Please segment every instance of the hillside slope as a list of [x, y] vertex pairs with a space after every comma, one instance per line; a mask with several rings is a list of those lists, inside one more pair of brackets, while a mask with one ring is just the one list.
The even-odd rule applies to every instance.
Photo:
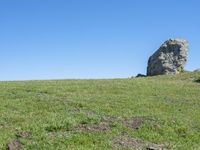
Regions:
[[0, 82], [0, 149], [4, 149], [16, 147], [23, 149], [46, 149], [50, 150], [61, 149], [112, 149], [117, 148], [144, 149], [148, 147], [159, 148], [188, 150], [191, 149], [200, 149], [200, 73], [185, 73], [175, 76], [161, 76], [142, 78], [105, 80], [75, 80], [41, 81]]

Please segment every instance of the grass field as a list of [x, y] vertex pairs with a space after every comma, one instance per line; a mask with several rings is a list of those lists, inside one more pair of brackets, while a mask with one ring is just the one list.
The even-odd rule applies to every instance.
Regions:
[[21, 149], [42, 150], [57, 150], [73, 149], [77, 150], [104, 149], [161, 149], [200, 150], [200, 73], [185, 73], [175, 76], [161, 76], [142, 78], [123, 79], [101, 80], [65, 80], [43, 81], [0, 82], [0, 149], [3, 150], [15, 148]]

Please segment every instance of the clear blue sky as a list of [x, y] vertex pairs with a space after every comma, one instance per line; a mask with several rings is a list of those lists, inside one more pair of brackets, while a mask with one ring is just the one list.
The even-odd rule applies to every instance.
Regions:
[[114, 78], [129, 77], [138, 73], [146, 73], [146, 69], [148, 57], [166, 40], [170, 38], [185, 38], [189, 40], [190, 44], [190, 54], [188, 63], [185, 69], [192, 70], [200, 67], [200, 0], [0, 0], [0, 80], [17, 80], [40, 79], [55, 79], [78, 78]]

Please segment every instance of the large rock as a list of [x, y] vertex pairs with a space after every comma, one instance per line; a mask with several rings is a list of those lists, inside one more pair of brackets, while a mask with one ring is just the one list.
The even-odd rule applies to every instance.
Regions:
[[169, 39], [161, 45], [161, 47], [150, 57], [148, 61], [147, 74], [148, 76], [161, 75], [172, 75], [177, 74], [182, 71], [183, 71], [185, 65], [187, 61], [188, 53], [188, 41], [181, 39]]

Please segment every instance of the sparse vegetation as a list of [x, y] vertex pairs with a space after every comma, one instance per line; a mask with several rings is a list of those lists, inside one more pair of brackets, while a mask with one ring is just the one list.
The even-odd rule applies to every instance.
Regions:
[[5, 149], [16, 146], [21, 149], [46, 149], [50, 150], [61, 149], [99, 149], [128, 148], [132, 149], [148, 147], [160, 147], [170, 149], [179, 149], [183, 150], [196, 149], [200, 149], [200, 84], [198, 83], [200, 78], [200, 73], [184, 73], [176, 76], [161, 76], [142, 78], [105, 80], [71, 80], [49, 81], [31, 81], [9, 82], [0, 82], [0, 113], [1, 117], [0, 122], [0, 149]]

